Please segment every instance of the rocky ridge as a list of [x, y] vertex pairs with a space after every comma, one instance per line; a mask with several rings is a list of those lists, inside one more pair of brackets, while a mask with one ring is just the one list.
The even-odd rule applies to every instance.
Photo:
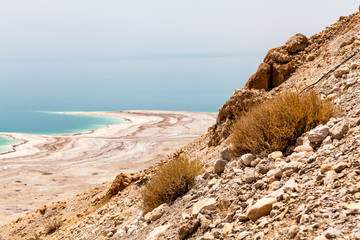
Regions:
[[[360, 239], [360, 69], [359, 54], [313, 87], [324, 98], [330, 98], [343, 109], [342, 117], [330, 119], [325, 125], [318, 126], [300, 137], [292, 148], [291, 154], [285, 155], [281, 152], [274, 152], [262, 159], [250, 153], [239, 157], [234, 157], [229, 149], [227, 138], [231, 133], [232, 122], [251, 106], [282, 91], [290, 89], [304, 89], [346, 58], [359, 49], [360, 39], [359, 12], [346, 17], [341, 17], [338, 22], [309, 38], [307, 44], [299, 39], [293, 41], [307, 47], [287, 46], [268, 52], [275, 58], [280, 57], [273, 53], [288, 51], [296, 67], [290, 76], [278, 86], [269, 91], [252, 89], [244, 89], [236, 90], [228, 102], [220, 109], [217, 124], [207, 133], [173, 154], [185, 153], [191, 157], [197, 156], [205, 162], [205, 173], [197, 177], [195, 185], [185, 196], [178, 198], [172, 205], [164, 204], [148, 213], [142, 211], [139, 191], [144, 183], [166, 159], [144, 171], [130, 175], [119, 175], [113, 183], [106, 183], [66, 201], [55, 202], [0, 228], [0, 236], [5, 239], [57, 239], [191, 239], [200, 240], [225, 239]], [[48, 231], [53, 225], [54, 231]]]

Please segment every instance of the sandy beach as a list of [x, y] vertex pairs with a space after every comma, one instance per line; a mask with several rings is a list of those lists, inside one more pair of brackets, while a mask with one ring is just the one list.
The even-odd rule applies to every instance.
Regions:
[[127, 111], [123, 112], [73, 112], [65, 114], [77, 114], [107, 116], [125, 119], [128, 123], [107, 126], [101, 129], [94, 130], [84, 133], [64, 135], [34, 135], [14, 133], [5, 133], [1, 134], [23, 142], [16, 146], [13, 152], [0, 155], [0, 186], [1, 190], [0, 203], [0, 225], [15, 219], [27, 212], [32, 211], [47, 203], [68, 198], [87, 189], [106, 181], [112, 180], [117, 174], [133, 172], [146, 168], [203, 133], [215, 122], [216, 114], [211, 113], [151, 111]]

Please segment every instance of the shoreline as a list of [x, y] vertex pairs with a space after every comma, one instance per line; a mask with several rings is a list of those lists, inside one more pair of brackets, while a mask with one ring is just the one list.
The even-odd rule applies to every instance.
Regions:
[[116, 117], [126, 120], [126, 123], [107, 125], [102, 128], [88, 131], [83, 133], [56, 135], [45, 135], [10, 133], [0, 133], [15, 139], [19, 139], [23, 142], [14, 147], [15, 151], [0, 155], [0, 180], [2, 191], [0, 199], [0, 226], [30, 211], [35, 210], [41, 206], [55, 201], [69, 198], [78, 193], [102, 183], [113, 179], [117, 174], [135, 172], [147, 168], [205, 132], [215, 122], [216, 114], [210, 113], [158, 111], [138, 111], [104, 112], [71, 112], [65, 114], [77, 114]]
[[24, 140], [16, 138], [12, 135], [14, 134], [29, 135], [52, 136], [61, 136], [76, 135], [87, 134], [92, 132], [98, 129], [105, 128], [106, 128], [112, 125], [126, 124], [127, 122], [131, 120], [120, 118], [122, 117], [114, 116], [107, 116], [96, 114], [93, 113], [107, 113], [103, 111], [98, 111], [70, 112], [63, 112], [45, 111], [41, 111], [39, 112], [50, 114], [59, 114], [72, 115], [87, 116], [105, 118], [116, 118], [118, 122], [117, 123], [109, 124], [97, 124], [93, 128], [79, 129], [78, 131], [74, 132], [66, 133], [68, 132], [54, 134], [50, 133], [49, 134], [43, 133], [33, 133], [11, 132], [0, 132], [0, 137], [11, 140], [16, 141], [18, 141], [18, 143], [8, 144], [2, 146], [7, 146], [12, 149], [11, 150], [0, 152], [0, 156], [6, 154], [17, 151], [16, 150], [16, 149], [19, 145], [26, 144], [27, 141], [22, 141]]

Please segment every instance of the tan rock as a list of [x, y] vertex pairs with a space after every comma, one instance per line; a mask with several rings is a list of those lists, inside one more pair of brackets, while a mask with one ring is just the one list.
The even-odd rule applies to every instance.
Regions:
[[329, 130], [329, 132], [332, 138], [336, 139], [340, 139], [344, 137], [347, 133], [349, 130], [349, 124], [347, 122], [343, 121], [338, 123]]
[[232, 233], [233, 232], [234, 224], [235, 223], [227, 223], [222, 229], [222, 236], [225, 237]]
[[347, 66], [343, 66], [334, 71], [334, 76], [337, 78], [339, 78], [346, 74], [348, 74], [350, 72], [350, 68]]
[[262, 198], [249, 208], [247, 212], [247, 217], [252, 220], [254, 221], [260, 218], [261, 217], [266, 215], [270, 213], [272, 209], [272, 205], [276, 202], [277, 202], [276, 198]]
[[289, 235], [289, 239], [294, 239], [296, 236], [299, 230], [299, 227], [296, 225], [294, 225], [290, 227], [288, 231]]
[[130, 175], [121, 173], [122, 174], [117, 175], [111, 186], [107, 192], [106, 195], [110, 197], [114, 196], [115, 195], [119, 192], [123, 190], [125, 188], [131, 183], [132, 179], [132, 178]]
[[350, 204], [344, 203], [342, 204], [344, 207], [350, 210], [355, 210], [359, 212], [360, 212], [360, 202], [356, 202], [358, 203], [348, 203]]
[[246, 214], [236, 214], [234, 217], [234, 219], [238, 219], [240, 221], [245, 221], [249, 220], [249, 219]]
[[265, 63], [261, 63], [256, 73], [251, 76], [245, 85], [245, 87], [249, 88], [250, 89], [262, 89], [269, 90], [270, 88], [271, 67], [269, 64]]
[[199, 220], [195, 219], [191, 220], [187, 220], [187, 221], [182, 223], [179, 228], [178, 231], [179, 236], [180, 240], [187, 238], [188, 236], [196, 231], [199, 226]]
[[45, 215], [45, 212], [47, 208], [47, 207], [48, 206], [44, 205], [42, 206], [37, 210], [43, 215], [44, 213]]
[[291, 57], [285, 47], [278, 47], [269, 50], [264, 59], [265, 64], [266, 63], [275, 62], [284, 64], [289, 62], [291, 61]]
[[347, 166], [348, 165], [344, 162], [341, 162], [337, 164], [334, 166], [334, 171], [338, 173], [345, 169]]
[[169, 206], [165, 203], [161, 205], [145, 215], [144, 218], [145, 221], [154, 221], [158, 219], [164, 214], [165, 210], [165, 209]]
[[146, 240], [157, 240], [161, 237], [160, 236], [164, 234], [171, 225], [172, 224], [168, 224], [161, 226], [157, 227], [154, 229], [153, 230], [153, 231], [149, 233], [145, 239]]
[[195, 216], [197, 216], [200, 212], [202, 209], [215, 210], [216, 208], [216, 199], [214, 198], [204, 198], [206, 199], [201, 199], [193, 205], [192, 211], [192, 215]]
[[272, 83], [272, 87], [277, 87], [287, 79], [293, 71], [294, 69], [293, 64], [291, 61], [290, 63], [284, 64], [280, 64], [274, 63], [272, 66], [272, 77], [271, 79]]
[[306, 36], [300, 33], [297, 33], [286, 41], [286, 48], [288, 52], [293, 53], [304, 50], [308, 45], [309, 44], [308, 40]]
[[271, 159], [275, 160], [279, 158], [282, 159], [284, 159], [283, 153], [280, 151], [275, 151], [268, 155], [268, 158]]
[[333, 170], [333, 166], [330, 164], [323, 164], [322, 166], [321, 164], [320, 171], [322, 173], [323, 173]]
[[305, 152], [303, 151], [308, 152], [312, 152], [313, 150], [313, 148], [308, 144], [304, 144], [306, 145], [301, 145], [296, 147], [294, 150], [294, 152], [300, 153], [298, 152]]

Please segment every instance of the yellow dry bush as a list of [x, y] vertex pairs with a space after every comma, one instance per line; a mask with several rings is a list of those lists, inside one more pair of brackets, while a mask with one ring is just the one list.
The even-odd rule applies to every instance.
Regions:
[[194, 182], [194, 178], [198, 175], [202, 173], [203, 167], [199, 159], [191, 160], [183, 155], [172, 157], [167, 163], [166, 163], [159, 167], [157, 172], [147, 184], [146, 183], [141, 192], [143, 205], [144, 209], [146, 212], [150, 211], [155, 208], [164, 203], [169, 203], [173, 202], [176, 198], [184, 194], [193, 186]]
[[272, 99], [263, 102], [249, 110], [246, 114], [237, 120], [234, 125], [234, 130], [230, 139], [234, 147], [234, 153], [238, 156], [242, 154], [249, 153], [264, 155], [275, 151], [285, 151], [290, 145], [294, 143], [299, 136], [320, 124], [326, 123], [331, 117], [335, 117], [341, 112], [339, 108], [334, 106], [332, 102], [328, 100], [321, 100], [314, 91], [302, 94], [292, 91], [290, 92], [282, 93]]

